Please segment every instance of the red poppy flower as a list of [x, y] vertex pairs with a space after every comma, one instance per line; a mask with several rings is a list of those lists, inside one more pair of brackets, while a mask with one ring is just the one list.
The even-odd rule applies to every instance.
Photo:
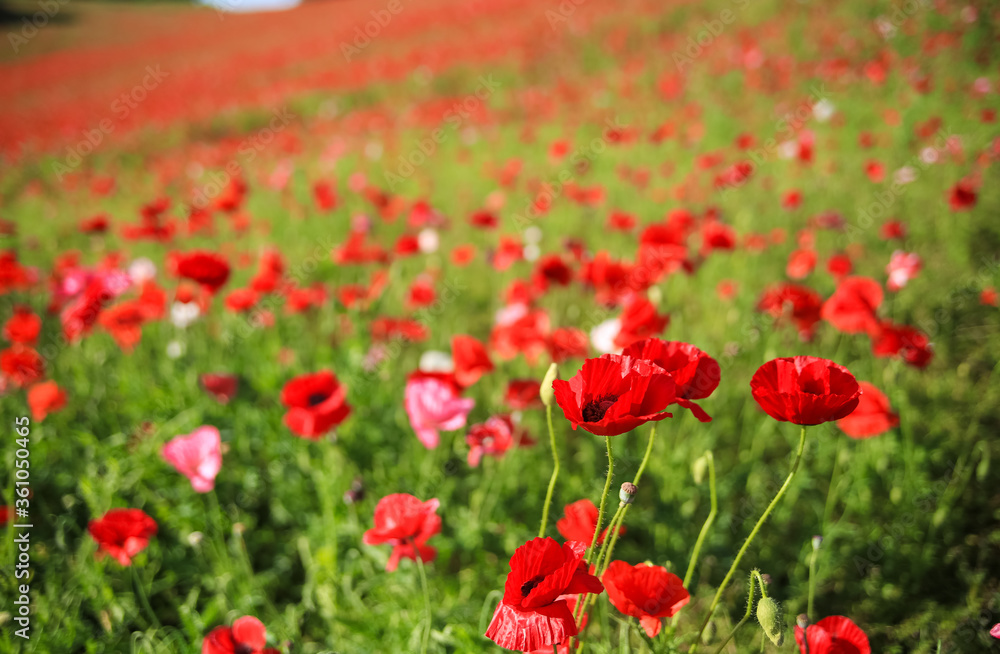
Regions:
[[383, 497], [377, 504], [374, 515], [374, 527], [366, 531], [363, 537], [363, 542], [368, 545], [391, 544], [393, 549], [385, 570], [392, 572], [397, 568], [400, 560], [404, 558], [415, 560], [418, 553], [423, 562], [433, 561], [436, 556], [436, 548], [426, 545], [426, 541], [434, 535], [439, 533], [441, 528], [441, 517], [436, 514], [439, 504], [437, 498], [424, 502], [412, 495], [399, 493]]
[[841, 281], [833, 295], [824, 303], [821, 312], [822, 317], [843, 333], [866, 333], [872, 331], [879, 324], [875, 313], [883, 299], [883, 292], [879, 283], [869, 277], [848, 277]]
[[57, 411], [66, 405], [66, 392], [58, 387], [55, 381], [46, 381], [34, 385], [28, 390], [27, 399], [34, 420], [41, 422], [50, 413]]
[[12, 342], [30, 346], [35, 344], [41, 328], [41, 320], [28, 306], [18, 305], [15, 309], [13, 314], [3, 326], [3, 337]]
[[929, 337], [918, 329], [904, 325], [897, 325], [887, 320], [880, 323], [873, 331], [872, 352], [877, 357], [884, 357], [899, 356], [908, 364], [918, 368], [926, 367], [933, 357], [933, 352], [930, 347]]
[[194, 281], [213, 294], [228, 281], [230, 274], [230, 267], [225, 258], [218, 254], [207, 251], [195, 251], [189, 253], [177, 255], [175, 263], [178, 276]]
[[676, 400], [676, 385], [671, 375], [657, 365], [627, 356], [608, 354], [598, 358], [586, 360], [578, 373], [570, 381], [554, 380], [553, 385], [556, 400], [574, 429], [580, 427], [593, 434], [607, 436], [623, 434], [649, 421], [658, 421], [673, 415], [661, 411]]
[[857, 439], [868, 438], [879, 435], [898, 425], [899, 421], [898, 415], [891, 411], [888, 399], [882, 392], [873, 385], [867, 382], [859, 382], [862, 392], [857, 408], [849, 415], [837, 421], [837, 426], [849, 436]]
[[232, 627], [219, 626], [214, 629], [205, 637], [202, 647], [202, 654], [268, 654], [272, 653], [277, 654], [278, 650], [272, 648], [264, 649], [266, 642], [266, 631], [264, 625], [257, 618], [250, 616], [244, 616], [234, 621]]
[[969, 210], [975, 206], [977, 199], [976, 187], [970, 182], [963, 180], [952, 187], [949, 193], [949, 204], [952, 211], [965, 211]]
[[143, 323], [148, 319], [147, 306], [137, 300], [128, 300], [108, 308], [101, 312], [99, 319], [100, 325], [110, 333], [112, 337], [123, 352], [130, 353], [141, 340]]
[[808, 341], [812, 339], [816, 325], [821, 319], [822, 300], [819, 294], [809, 287], [787, 283], [782, 283], [765, 291], [758, 302], [756, 310], [767, 312], [779, 322], [785, 319], [791, 319], [795, 324], [801, 340]]
[[539, 259], [537, 263], [533, 274], [533, 278], [537, 286], [542, 290], [547, 289], [549, 284], [555, 284], [561, 286], [566, 286], [572, 281], [573, 275], [573, 270], [565, 262], [561, 256], [557, 254], [551, 254]]
[[[559, 533], [568, 541], [577, 541], [589, 543], [592, 539], [597, 526], [599, 511], [596, 505], [590, 499], [582, 499], [567, 505], [564, 509], [564, 517], [557, 520], [556, 526]], [[605, 528], [598, 538], [598, 543], [603, 543], [611, 526]], [[618, 531], [619, 535], [624, 534], [626, 530], [623, 524]]]
[[690, 410], [702, 422], [710, 422], [711, 418], [702, 408], [690, 400], [707, 398], [718, 387], [721, 377], [720, 366], [714, 359], [692, 344], [682, 342], [666, 341], [655, 338], [633, 343], [622, 352], [623, 356], [650, 361], [666, 371], [672, 376], [676, 385], [677, 404]]
[[89, 523], [88, 531], [100, 547], [101, 552], [113, 556], [122, 566], [130, 566], [132, 558], [148, 546], [150, 538], [157, 533], [157, 524], [152, 518], [140, 509], [110, 509], [100, 520], [93, 520]]
[[866, 634], [854, 623], [849, 619], [843, 616], [829, 616], [810, 626], [805, 630], [798, 626], [795, 627], [795, 638], [802, 654], [871, 654], [871, 648]]
[[519, 651], [529, 651], [560, 643], [577, 633], [577, 627], [565, 596], [577, 594], [600, 593], [604, 589], [599, 579], [588, 572], [584, 556], [587, 546], [581, 542], [568, 542], [561, 546], [553, 538], [535, 538], [518, 548], [510, 560], [511, 571], [506, 579], [504, 596], [497, 608], [485, 635], [501, 647]]
[[644, 297], [637, 297], [628, 303], [620, 317], [620, 330], [613, 343], [618, 347], [625, 347], [637, 341], [657, 335], [663, 332], [669, 324], [670, 318], [669, 314], [658, 315], [655, 305]]
[[485, 347], [479, 340], [467, 335], [454, 335], [451, 342], [452, 357], [454, 365], [454, 376], [459, 385], [466, 388], [472, 385], [485, 374], [493, 370], [494, 366]]
[[41, 379], [45, 371], [45, 363], [41, 356], [32, 348], [19, 345], [15, 345], [0, 352], [0, 370], [5, 378], [18, 387], [23, 387]]
[[351, 413], [351, 408], [346, 401], [346, 389], [331, 371], [323, 371], [315, 373], [302, 375], [291, 380], [285, 384], [281, 394], [281, 401], [289, 409], [284, 418], [284, 422], [294, 434], [311, 439], [317, 439], [341, 423]]
[[548, 332], [550, 327], [548, 316], [544, 310], [531, 310], [519, 305], [511, 307], [510, 316], [494, 326], [491, 331], [489, 344], [491, 349], [503, 360], [512, 359], [522, 353], [529, 363], [533, 364], [546, 349]]
[[682, 580], [662, 567], [648, 564], [631, 565], [623, 561], [613, 561], [608, 567], [602, 578], [610, 601], [613, 606], [626, 615], [637, 618], [648, 636], [655, 639], [662, 626], [662, 619], [676, 614], [690, 599], [690, 593], [682, 586]]
[[226, 309], [235, 313], [251, 311], [257, 303], [259, 299], [257, 292], [250, 288], [244, 288], [231, 291], [226, 297], [224, 303]]
[[997, 307], [1000, 299], [1000, 295], [994, 287], [987, 287], [982, 290], [980, 294], [979, 299], [981, 305]]
[[850, 274], [853, 270], [853, 264], [849, 256], [843, 253], [838, 253], [830, 256], [827, 262], [827, 271], [838, 280]]
[[900, 240], [905, 239], [907, 232], [905, 224], [898, 220], [889, 220], [880, 227], [880, 237], [884, 240]]
[[500, 415], [491, 417], [484, 422], [472, 426], [466, 436], [466, 442], [470, 449], [468, 456], [469, 466], [476, 467], [484, 455], [501, 458], [507, 450], [515, 446], [522, 447], [530, 446], [535, 443], [525, 429], [515, 424], [509, 415]]
[[786, 274], [793, 279], [802, 279], [808, 276], [813, 270], [817, 262], [817, 256], [816, 252], [810, 249], [798, 249], [791, 253], [786, 269]]
[[425, 341], [429, 334], [425, 325], [415, 320], [404, 318], [379, 317], [372, 321], [370, 329], [373, 341], [380, 342], [399, 339], [415, 342]]
[[200, 384], [203, 389], [221, 404], [226, 404], [235, 397], [238, 389], [239, 378], [235, 375], [222, 373], [205, 373], [200, 376]]
[[787, 421], [800, 425], [815, 425], [842, 418], [850, 414], [858, 405], [861, 389], [853, 375], [845, 368], [829, 360], [807, 356], [772, 359], [757, 370], [750, 383], [753, 397], [765, 412], [776, 420]]
[[529, 379], [511, 379], [508, 383], [505, 395], [505, 401], [510, 408], [516, 410], [525, 410], [542, 408], [543, 405], [540, 396], [540, 381]]
[[584, 358], [588, 355], [589, 340], [587, 334], [582, 330], [571, 327], [555, 329], [548, 339], [548, 351], [554, 363], [561, 363], [571, 358]]

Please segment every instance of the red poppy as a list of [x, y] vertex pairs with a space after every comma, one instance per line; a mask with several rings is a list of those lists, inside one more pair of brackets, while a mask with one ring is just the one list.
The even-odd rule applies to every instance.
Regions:
[[577, 634], [577, 627], [566, 597], [570, 595], [603, 592], [603, 587], [599, 579], [588, 572], [584, 556], [587, 546], [581, 542], [572, 541], [560, 546], [553, 538], [535, 538], [518, 548], [510, 560], [511, 571], [506, 579], [504, 595], [485, 634], [498, 645], [511, 650], [528, 651], [551, 646]]
[[50, 413], [57, 411], [66, 405], [66, 392], [60, 388], [55, 382], [50, 380], [33, 385], [27, 392], [27, 399], [33, 418], [40, 422]]
[[817, 262], [817, 256], [816, 252], [810, 249], [799, 249], [792, 252], [786, 267], [786, 272], [787, 276], [793, 279], [802, 279], [808, 276], [813, 270]]
[[976, 205], [977, 197], [976, 188], [971, 182], [963, 180], [953, 186], [949, 192], [949, 204], [952, 211], [968, 211]]
[[677, 404], [690, 410], [702, 422], [710, 422], [711, 418], [702, 408], [690, 400], [707, 398], [718, 387], [721, 376], [720, 366], [713, 358], [692, 344], [682, 342], [666, 341], [655, 338], [633, 343], [622, 352], [623, 356], [650, 361], [666, 371], [672, 376], [676, 385]]
[[873, 331], [872, 352], [877, 357], [884, 357], [899, 356], [907, 363], [918, 368], [926, 367], [934, 355], [930, 347], [929, 337], [918, 329], [904, 325], [897, 325], [887, 320], [880, 323]]
[[533, 274], [533, 278], [537, 286], [542, 290], [547, 289], [549, 284], [555, 284], [561, 286], [566, 286], [572, 281], [573, 275], [573, 270], [566, 263], [560, 255], [556, 254], [551, 254], [539, 259], [537, 263]]
[[795, 324], [801, 340], [808, 341], [812, 339], [816, 325], [821, 319], [822, 300], [819, 294], [810, 288], [805, 286], [787, 283], [782, 283], [765, 291], [758, 302], [756, 310], [767, 312], [778, 322], [787, 319], [792, 320]]
[[235, 397], [238, 389], [239, 378], [235, 375], [223, 373], [206, 373], [201, 375], [199, 380], [201, 387], [217, 401], [221, 404], [226, 404]]
[[676, 400], [675, 383], [670, 374], [655, 364], [625, 356], [606, 354], [599, 358], [587, 359], [578, 373], [570, 381], [554, 380], [553, 385], [556, 400], [574, 429], [580, 427], [593, 434], [607, 436], [623, 434], [649, 421], [658, 421], [673, 415], [661, 411]]
[[620, 317], [620, 330], [614, 341], [615, 347], [625, 347], [637, 341], [658, 335], [664, 331], [669, 324], [670, 318], [669, 314], [658, 314], [655, 305], [644, 297], [636, 297], [628, 303]]
[[491, 417], [484, 422], [472, 426], [466, 436], [466, 442], [470, 449], [468, 457], [469, 466], [477, 467], [483, 455], [489, 455], [500, 459], [506, 451], [515, 446], [522, 447], [530, 446], [535, 443], [525, 429], [515, 424], [509, 415], [499, 415]]
[[228, 281], [230, 274], [230, 267], [225, 258], [218, 254], [208, 251], [194, 251], [189, 253], [177, 255], [175, 263], [178, 276], [194, 281], [213, 294]]
[[869, 333], [879, 324], [875, 313], [883, 299], [883, 292], [879, 283], [869, 277], [848, 277], [841, 281], [833, 295], [824, 303], [821, 312], [822, 317], [843, 333]]
[[289, 409], [284, 418], [284, 422], [294, 434], [311, 439], [317, 439], [341, 423], [351, 413], [351, 408], [346, 401], [346, 389], [331, 371], [321, 371], [316, 373], [302, 375], [291, 380], [285, 384], [281, 394], [281, 401]]
[[683, 586], [680, 578], [662, 567], [648, 564], [631, 565], [623, 561], [613, 561], [608, 567], [602, 578], [610, 601], [613, 606], [626, 615], [637, 618], [648, 636], [655, 639], [662, 626], [662, 619], [674, 615], [690, 601], [690, 594]]
[[849, 256], [843, 253], [836, 253], [827, 260], [827, 271], [838, 280], [850, 274], [853, 270], [853, 264]]
[[157, 533], [157, 524], [152, 518], [140, 509], [110, 509], [100, 520], [93, 520], [89, 523], [88, 531], [100, 547], [101, 552], [113, 556], [122, 566], [130, 566], [132, 558], [148, 546], [150, 538]]
[[31, 308], [23, 305], [17, 305], [13, 314], [3, 326], [3, 336], [9, 341], [29, 346], [33, 346], [36, 342], [41, 328], [41, 319], [32, 312]]
[[130, 353], [141, 340], [143, 323], [148, 320], [147, 306], [137, 300], [128, 300], [108, 308], [101, 312], [99, 319], [100, 325], [110, 333], [112, 337], [123, 352]]
[[845, 368], [829, 360], [807, 356], [772, 359], [757, 370], [750, 383], [753, 397], [765, 412], [776, 420], [787, 421], [800, 425], [815, 425], [842, 418], [850, 414], [858, 406], [861, 389], [853, 375]]
[[202, 654], [277, 654], [278, 650], [272, 648], [264, 649], [266, 642], [266, 631], [264, 625], [257, 618], [250, 616], [244, 616], [234, 621], [232, 627], [219, 626], [214, 629], [205, 637], [202, 647]]
[[45, 363], [41, 356], [32, 348], [20, 345], [16, 345], [0, 352], [0, 370], [5, 378], [18, 387], [23, 387], [41, 379], [45, 371]]
[[[592, 539], [597, 526], [599, 511], [596, 505], [590, 499], [582, 499], [567, 505], [564, 509], [564, 517], [557, 520], [556, 526], [559, 534], [569, 541], [577, 541], [589, 543]], [[598, 543], [603, 543], [611, 526], [605, 528], [598, 538]], [[618, 531], [619, 535], [624, 534], [626, 530], [623, 524]]]
[[513, 359], [519, 354], [523, 354], [530, 364], [534, 363], [547, 347], [547, 337], [550, 326], [548, 316], [544, 310], [531, 310], [518, 304], [510, 308], [510, 315], [493, 327], [490, 336], [490, 348], [503, 360]]
[[405, 301], [405, 305], [408, 310], [412, 310], [430, 306], [435, 302], [437, 296], [434, 288], [433, 281], [426, 276], [421, 276], [414, 281], [408, 290]]
[[494, 366], [485, 347], [479, 340], [467, 335], [454, 335], [451, 342], [452, 357], [454, 364], [454, 376], [459, 385], [465, 388], [471, 386], [483, 376], [493, 370]]
[[250, 288], [244, 288], [240, 289], [236, 289], [230, 292], [225, 299], [224, 304], [227, 310], [236, 313], [249, 311], [255, 307], [259, 299], [257, 292]]
[[880, 237], [884, 240], [901, 240], [905, 238], [907, 234], [906, 225], [902, 222], [898, 220], [889, 220], [880, 227]]
[[898, 425], [899, 421], [898, 415], [891, 411], [888, 399], [882, 392], [873, 385], [867, 382], [859, 382], [862, 392], [858, 405], [852, 413], [837, 421], [837, 426], [849, 436], [858, 439], [868, 438], [879, 435]]
[[555, 329], [548, 339], [548, 351], [554, 363], [561, 363], [571, 358], [584, 358], [588, 355], [589, 340], [586, 333], [579, 329], [571, 327]]
[[795, 626], [795, 638], [802, 654], [871, 654], [871, 648], [866, 634], [854, 623], [849, 619], [843, 616], [829, 616], [803, 630], [800, 626]]
[[525, 410], [542, 408], [543, 405], [540, 396], [540, 381], [529, 379], [511, 379], [508, 383], [505, 395], [505, 401], [510, 408], [516, 410]]
[[981, 305], [997, 307], [1000, 299], [1000, 295], [994, 287], [987, 287], [982, 290], [980, 294], [979, 299]]
[[418, 553], [424, 563], [434, 560], [437, 552], [434, 547], [426, 545], [426, 541], [434, 535], [439, 533], [441, 528], [441, 517], [436, 514], [440, 503], [436, 498], [424, 502], [412, 495], [399, 493], [383, 497], [377, 504], [374, 515], [374, 527], [366, 531], [362, 540], [366, 545], [392, 544], [393, 549], [385, 569], [391, 573], [397, 568], [400, 560], [404, 558], [415, 560]]
[[427, 339], [429, 334], [424, 324], [415, 320], [403, 318], [379, 317], [372, 321], [370, 330], [373, 340], [377, 342], [399, 339], [415, 342], [419, 342]]

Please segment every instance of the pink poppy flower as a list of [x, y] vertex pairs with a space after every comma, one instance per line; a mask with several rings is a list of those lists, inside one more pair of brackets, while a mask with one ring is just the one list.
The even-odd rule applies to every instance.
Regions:
[[888, 275], [887, 289], [893, 292], [897, 291], [906, 286], [909, 280], [915, 278], [921, 269], [922, 265], [922, 259], [915, 253], [907, 253], [897, 249], [891, 256], [890, 262], [886, 268]]
[[422, 444], [429, 449], [435, 448], [439, 442], [439, 430], [452, 431], [465, 427], [467, 416], [476, 403], [473, 399], [460, 397], [461, 390], [451, 374], [439, 373], [427, 373], [418, 371], [410, 375], [405, 390], [405, 406], [411, 425]]
[[221, 468], [221, 440], [219, 430], [212, 426], [202, 426], [190, 434], [176, 437], [163, 446], [161, 453], [164, 459], [189, 479], [194, 490], [201, 493], [210, 492], [214, 487], [214, 480]]

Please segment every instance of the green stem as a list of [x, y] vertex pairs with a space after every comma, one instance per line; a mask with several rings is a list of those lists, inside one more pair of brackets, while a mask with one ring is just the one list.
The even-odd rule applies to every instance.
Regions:
[[432, 623], [432, 619], [430, 598], [425, 570], [421, 555], [415, 543], [413, 543], [414, 551], [420, 579], [424, 603], [426, 625], [421, 640], [421, 654], [426, 654], [427, 650]]
[[819, 551], [818, 549], [814, 549], [811, 554], [809, 565], [809, 582], [807, 608], [807, 614], [811, 620], [814, 615], [814, 602], [817, 579], [816, 570], [816, 564]]
[[[610, 540], [610, 544], [607, 550], [602, 567], [597, 568], [599, 571], [599, 576], [603, 575], [611, 561], [612, 554], [619, 538], [620, 528], [624, 523], [628, 511], [631, 504], [627, 504], [619, 508], [620, 514], [617, 525], [612, 520], [612, 529], [608, 532]], [[651, 456], [656, 435], [656, 427], [654, 423], [644, 456], [637, 471], [632, 483], [638, 487], [647, 464]], [[599, 557], [598, 564], [602, 563]]]
[[833, 462], [833, 468], [831, 472], [831, 477], [828, 488], [827, 496], [824, 508], [823, 519], [822, 523], [824, 532], [831, 519], [832, 511], [835, 501], [835, 490], [838, 480], [839, 463], [840, 455], [843, 445], [842, 438]]
[[766, 520], [770, 515], [787, 490], [798, 469], [804, 451], [806, 427], [802, 425], [797, 453], [790, 473], [774, 498], [765, 510], [741, 548], [714, 597], [699, 631], [688, 653], [693, 654], [697, 649], [699, 643], [724, 592], [732, 578], [743, 556]]
[[153, 625], [158, 629], [161, 627], [160, 623], [149, 602], [147, 595], [136, 570], [134, 563], [130, 567], [131, 577], [136, 590], [136, 594], [140, 600], [141, 605], [146, 612]]
[[593, 555], [602, 526], [606, 503], [613, 477], [613, 471], [614, 461], [610, 436], [605, 436], [608, 459], [608, 470], [599, 508], [598, 518], [590, 546], [587, 551], [587, 556], [585, 560], [589, 564]]
[[714, 654], [720, 654], [728, 643], [733, 639], [737, 631], [747, 622], [751, 615], [755, 593], [755, 583], [760, 585], [762, 597], [766, 597], [766, 592], [764, 584], [758, 570], [754, 569], [750, 574], [749, 580], [750, 586], [746, 612], [744, 616], [727, 637], [720, 645]]
[[[538, 537], [540, 538], [544, 536], [546, 530], [548, 519], [550, 506], [556, 483], [560, 470], [560, 463], [556, 443], [555, 433], [552, 418], [552, 409], [551, 404], [546, 407], [546, 415], [554, 466], [546, 494]], [[610, 443], [609, 445], [609, 457], [610, 455]]]
[[708, 464], [710, 487], [710, 512], [705, 522], [702, 527], [693, 549], [687, 570], [683, 580], [683, 587], [688, 588], [691, 581], [700, 551], [708, 532], [716, 517], [718, 508], [716, 486], [716, 479], [713, 453], [709, 450], [705, 455]]

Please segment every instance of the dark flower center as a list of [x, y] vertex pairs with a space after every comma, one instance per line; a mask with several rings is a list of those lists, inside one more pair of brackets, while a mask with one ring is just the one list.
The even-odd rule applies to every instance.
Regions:
[[234, 650], [235, 654], [253, 654], [253, 647], [249, 645], [242, 643], [236, 643]]
[[328, 398], [328, 394], [324, 393], [317, 392], [309, 395], [307, 402], [310, 407], [314, 407], [318, 405], [323, 403]]
[[585, 405], [582, 410], [582, 415], [585, 422], [598, 422], [603, 419], [607, 411], [617, 400], [619, 396], [613, 395], [606, 395], [599, 398], [595, 398]]
[[544, 578], [544, 575], [537, 575], [530, 580], [522, 584], [520, 591], [521, 591], [522, 597], [526, 597]]

